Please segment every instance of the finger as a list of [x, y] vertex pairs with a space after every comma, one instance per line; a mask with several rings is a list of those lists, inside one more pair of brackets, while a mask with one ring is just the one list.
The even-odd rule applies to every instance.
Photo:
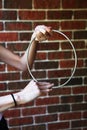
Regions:
[[51, 89], [45, 89], [40, 91], [43, 93], [47, 93], [53, 90]]
[[38, 84], [39, 89], [43, 89], [42, 90], [46, 89], [50, 89], [54, 86], [53, 82], [52, 84], [48, 83], [43, 83], [45, 84]]

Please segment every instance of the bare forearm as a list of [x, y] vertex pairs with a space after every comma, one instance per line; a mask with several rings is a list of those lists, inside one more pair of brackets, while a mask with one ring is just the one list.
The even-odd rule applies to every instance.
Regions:
[[[22, 69], [25, 70], [26, 70], [27, 66], [27, 59], [30, 67], [31, 68], [32, 67], [34, 60], [36, 56], [37, 46], [38, 46], [38, 42], [34, 40], [31, 45], [28, 52], [28, 48], [25, 52], [25, 53], [21, 58], [21, 63], [22, 63], [24, 68]], [[28, 60], [27, 58], [28, 55]]]
[[[0, 46], [0, 59], [6, 63], [18, 69], [23, 71], [27, 69], [27, 49], [25, 52], [23, 56], [21, 57], [20, 57], [17, 55], [13, 53], [7, 49], [2, 46]], [[37, 41], [33, 41], [29, 51], [29, 55], [28, 58], [29, 56], [28, 61], [31, 68], [36, 54], [37, 46], [38, 45]]]

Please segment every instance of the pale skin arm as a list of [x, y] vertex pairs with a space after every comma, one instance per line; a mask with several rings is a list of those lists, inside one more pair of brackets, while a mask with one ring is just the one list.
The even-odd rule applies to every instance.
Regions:
[[[36, 83], [36, 82], [32, 80], [23, 90], [19, 92], [14, 94], [15, 99], [17, 103], [17, 105], [19, 105], [24, 104], [31, 101], [35, 99], [43, 93], [47, 93], [47, 92], [51, 91], [51, 89], [53, 85], [53, 84], [45, 82]], [[0, 97], [0, 112], [2, 112], [10, 108], [15, 106], [14, 101], [11, 95], [8, 95]]]
[[[27, 60], [27, 49], [25, 52], [23, 56], [21, 57], [20, 57], [17, 55], [13, 53], [7, 49], [0, 45], [0, 60], [1, 60], [6, 63], [20, 70], [25, 71], [27, 68], [27, 64], [26, 66]], [[31, 66], [32, 66], [35, 56], [38, 43], [38, 42], [34, 40], [30, 49], [29, 55], [29, 59], [28, 59], [30, 67]]]
[[[37, 83], [33, 81], [31, 81], [23, 90], [19, 92], [14, 94], [15, 99], [17, 103], [17, 105], [24, 104], [31, 101], [35, 99], [39, 96], [44, 92], [45, 92], [45, 93], [50, 91], [52, 86], [53, 86], [53, 84], [44, 82], [38, 83]], [[20, 57], [16, 55], [7, 49], [2, 46], [0, 46], [0, 60], [1, 60], [10, 65], [18, 69], [23, 71], [27, 69], [27, 63], [26, 65], [27, 59], [27, 50], [22, 57]], [[11, 95], [7, 95], [5, 96], [1, 96], [0, 99], [0, 112], [2, 112], [14, 106], [15, 105]], [[28, 61], [31, 68], [35, 57], [36, 52], [38, 43], [38, 41], [34, 40], [32, 43], [29, 53], [29, 57]], [[38, 36], [37, 34], [37, 38], [38, 38], [40, 42], [42, 40], [40, 39], [45, 40], [48, 38], [48, 34], [50, 34], [51, 30], [50, 28], [45, 27], [46, 32], [47, 33], [43, 34], [40, 32]]]
[[[0, 60], [1, 60], [6, 63], [20, 70], [25, 71], [27, 68], [27, 49], [25, 52], [23, 56], [21, 57], [15, 54], [9, 50], [0, 45]], [[29, 52], [28, 61], [30, 68], [32, 67], [33, 62], [35, 58], [37, 47], [38, 45], [38, 41], [34, 40], [31, 45]], [[46, 30], [45, 34], [43, 34], [40, 32], [36, 35], [39, 41], [42, 41], [48, 39], [49, 35], [51, 35], [51, 31], [50, 27], [45, 27], [45, 32]]]

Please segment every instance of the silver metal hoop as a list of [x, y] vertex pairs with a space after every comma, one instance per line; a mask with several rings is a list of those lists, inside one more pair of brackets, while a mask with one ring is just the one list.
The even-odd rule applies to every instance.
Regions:
[[[65, 37], [70, 44], [72, 48], [73, 49], [75, 62], [73, 70], [71, 76], [67, 79], [69, 80], [67, 80], [62, 84], [57, 87], [62, 87], [66, 85], [66, 83], [67, 85], [69, 81], [70, 81], [74, 74], [76, 70], [77, 62], [77, 55], [73, 44], [69, 38], [63, 33], [57, 30], [52, 30], [52, 31], [60, 34]], [[30, 75], [35, 82], [39, 82], [37, 80], [33, 75], [31, 71], [28, 63], [28, 59], [30, 47], [34, 39], [33, 38], [30, 42], [29, 47], [28, 45], [27, 58], [27, 67]]]

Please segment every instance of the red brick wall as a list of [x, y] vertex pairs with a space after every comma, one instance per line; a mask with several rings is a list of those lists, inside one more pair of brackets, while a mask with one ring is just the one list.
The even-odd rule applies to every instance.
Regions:
[[[4, 114], [8, 121], [9, 129], [12, 130], [63, 130], [61, 129], [70, 130], [86, 130], [87, 128], [87, 66], [87, 30], [86, 32], [87, 26], [87, 0], [24, 0], [26, 1], [18, 0], [0, 0], [0, 44], [1, 44], [13, 51], [19, 55], [23, 54], [27, 47], [33, 30], [36, 25], [43, 24], [51, 26], [55, 29], [61, 30], [63, 32], [71, 39], [75, 47], [77, 53], [78, 59], [78, 63], [75, 75], [73, 77], [69, 83], [65, 87], [61, 88], [57, 88], [58, 84], [59, 85], [55, 78], [52, 80], [55, 84], [53, 91], [46, 95], [32, 102], [26, 104], [19, 107], [10, 109], [4, 113]], [[65, 81], [69, 77], [71, 72], [71, 68], [73, 67], [74, 63], [72, 51], [69, 44], [63, 38], [63, 42], [61, 36], [57, 37], [57, 34], [50, 40], [59, 40], [57, 41], [51, 41], [51, 48], [49, 44], [45, 47], [45, 43], [43, 44], [43, 48], [40, 48], [39, 47], [39, 52], [37, 56], [37, 60], [39, 61], [46, 59], [46, 53], [45, 49], [48, 49], [49, 54], [48, 55], [51, 60], [55, 56], [58, 61], [58, 65], [59, 69], [58, 73], [53, 73], [54, 77], [58, 76], [61, 82]], [[0, 67], [0, 95], [18, 91], [23, 88], [29, 81], [28, 71], [22, 73], [14, 68], [1, 62]], [[40, 64], [43, 70], [42, 64], [37, 62], [35, 66], [38, 70], [36, 74], [39, 80], [43, 78], [46, 80], [46, 72], [39, 70]], [[56, 65], [53, 61], [51, 67], [56, 66]], [[53, 53], [49, 53], [53, 50], [56, 51]], [[49, 69], [49, 62], [47, 66]], [[44, 65], [47, 64], [43, 62]], [[41, 52], [42, 49], [44, 50]]]

